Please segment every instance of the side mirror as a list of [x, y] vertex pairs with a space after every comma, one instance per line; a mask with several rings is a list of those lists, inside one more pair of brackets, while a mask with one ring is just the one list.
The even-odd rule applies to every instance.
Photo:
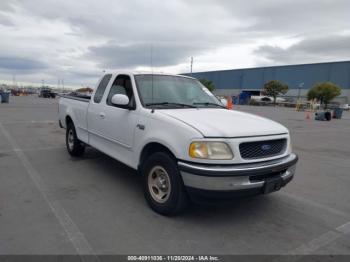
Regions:
[[219, 100], [221, 101], [220, 102], [226, 107], [227, 107], [228, 103], [227, 99], [223, 98]]
[[128, 96], [127, 96], [123, 94], [116, 94], [112, 96], [111, 102], [112, 104], [118, 106], [125, 106], [129, 104], [129, 100]]

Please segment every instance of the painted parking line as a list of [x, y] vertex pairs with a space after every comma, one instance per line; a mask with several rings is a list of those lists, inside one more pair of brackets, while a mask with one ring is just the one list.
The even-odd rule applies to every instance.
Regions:
[[13, 124], [55, 124], [57, 123], [58, 125], [58, 121], [47, 120], [39, 121], [33, 120], [29, 120], [31, 121], [5, 121], [1, 123], [8, 125]]
[[45, 200], [50, 208], [53, 212], [66, 233], [69, 239], [78, 253], [84, 261], [99, 261], [99, 260], [92, 248], [83, 234], [65, 210], [57, 200], [53, 196], [49, 191], [48, 188], [42, 179], [39, 174], [32, 165], [27, 157], [24, 153], [20, 148], [16, 141], [5, 128], [1, 122], [0, 124], [0, 128], [3, 134], [10, 144], [13, 150], [16, 154], [21, 163], [24, 167], [37, 188], [42, 195]]
[[326, 205], [318, 203], [314, 201], [307, 199], [304, 197], [299, 196], [283, 191], [281, 191], [278, 193], [291, 199], [305, 204], [316, 208], [321, 209], [325, 211], [334, 215], [340, 216], [345, 218], [350, 219], [350, 213], [342, 211]]
[[307, 243], [302, 245], [299, 247], [295, 249], [288, 252], [288, 255], [307, 255], [312, 254], [316, 251], [322, 248], [338, 239], [342, 236], [350, 233], [350, 221], [336, 228], [325, 233], [318, 237], [313, 239]]
[[339, 226], [333, 230], [327, 231], [327, 232], [296, 248], [287, 252], [287, 253], [283, 254], [272, 260], [274, 262], [278, 262], [282, 261], [287, 262], [294, 262], [303, 259], [305, 260], [305, 256], [310, 255], [315, 255], [315, 251], [319, 250], [334, 242], [341, 237], [350, 233], [350, 221], [340, 226]]
[[[328, 231], [323, 234], [296, 248], [285, 253], [288, 256], [283, 256], [283, 261], [297, 261], [303, 258], [304, 255], [313, 255], [318, 250], [332, 243], [343, 236], [350, 234], [350, 221], [349, 221], [333, 229]], [[280, 194], [297, 201], [310, 206], [316, 208], [323, 210], [331, 214], [339, 216], [350, 219], [350, 213], [338, 210], [334, 208], [309, 200], [305, 198], [301, 197], [285, 192], [279, 192]], [[280, 261], [279, 258], [273, 261]]]
[[[21, 151], [26, 152], [44, 151], [56, 150], [61, 149], [65, 149], [65, 147], [63, 146], [57, 146], [53, 147], [48, 147], [26, 148], [21, 149]], [[12, 149], [10, 150], [0, 150], [0, 154], [6, 154], [15, 152], [16, 151]]]

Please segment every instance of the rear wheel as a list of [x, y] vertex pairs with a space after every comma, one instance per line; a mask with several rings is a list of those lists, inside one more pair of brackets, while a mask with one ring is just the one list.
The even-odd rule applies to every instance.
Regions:
[[181, 176], [178, 170], [176, 161], [168, 154], [163, 152], [157, 152], [150, 156], [146, 161], [141, 171], [143, 176], [144, 190], [145, 197], [150, 207], [158, 213], [165, 215], [174, 215], [182, 211], [187, 206], [188, 200], [187, 194], [185, 190]]
[[72, 156], [79, 156], [83, 155], [85, 151], [85, 147], [84, 143], [79, 140], [76, 134], [76, 132], [75, 127], [73, 123], [69, 123], [67, 126], [66, 133], [66, 145], [68, 153]]

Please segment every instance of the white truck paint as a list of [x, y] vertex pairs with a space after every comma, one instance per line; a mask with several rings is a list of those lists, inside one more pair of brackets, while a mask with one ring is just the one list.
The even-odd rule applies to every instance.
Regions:
[[[87, 144], [135, 169], [145, 176], [145, 194], [149, 204], [156, 211], [163, 214], [174, 214], [184, 207], [184, 200], [188, 194], [194, 199], [201, 195], [228, 193], [267, 193], [278, 190], [293, 178], [297, 156], [291, 152], [289, 132], [285, 127], [271, 120], [254, 115], [223, 108], [215, 97], [196, 80], [190, 77], [128, 72], [106, 73], [101, 79], [90, 99], [71, 96], [62, 96], [59, 103], [59, 121], [61, 126], [67, 129], [67, 148], [70, 153], [75, 144], [81, 149]], [[181, 91], [186, 93], [184, 99], [192, 99], [193, 103], [188, 105], [168, 104], [148, 105], [142, 100], [149, 99], [153, 100], [153, 92], [160, 94], [158, 100], [165, 97], [171, 98], [183, 95], [174, 87], [179, 81], [190, 87]], [[252, 143], [247, 146], [259, 151], [262, 156], [243, 157], [240, 146], [244, 143]], [[208, 153], [211, 149], [213, 159], [194, 157], [190, 154]], [[274, 154], [267, 154], [270, 149], [276, 147], [275, 142], [282, 143], [280, 151]], [[222, 154], [234, 154], [231, 159], [219, 159], [220, 150], [227, 150]], [[217, 101], [217, 105], [196, 105], [196, 101]], [[158, 167], [159, 175], [150, 174], [152, 165]], [[147, 93], [152, 87], [152, 97], [142, 96], [143, 92]], [[192, 142], [199, 148], [191, 153], [190, 146]], [[199, 98], [187, 93], [191, 89]], [[164, 155], [169, 155], [173, 162], [169, 162]], [[167, 186], [168, 192], [163, 191], [162, 187]], [[166, 80], [169, 85], [160, 86]], [[137, 83], [139, 77], [144, 82]], [[157, 200], [157, 193], [162, 196]], [[148, 86], [151, 78], [152, 86]], [[103, 91], [103, 81], [105, 86]]]

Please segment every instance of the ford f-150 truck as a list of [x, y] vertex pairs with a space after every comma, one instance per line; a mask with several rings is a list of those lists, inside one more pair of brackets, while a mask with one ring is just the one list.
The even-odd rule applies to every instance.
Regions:
[[82, 156], [87, 145], [91, 146], [134, 169], [143, 177], [144, 194], [149, 206], [158, 213], [169, 215], [177, 213], [184, 208], [190, 199], [208, 198], [223, 199], [241, 195], [267, 194], [278, 190], [292, 180], [298, 158], [292, 151], [289, 132], [284, 126], [265, 118], [250, 114], [226, 109], [216, 97], [196, 79], [187, 76], [128, 72], [105, 73], [100, 80], [91, 97], [70, 95], [61, 97], [59, 103], [59, 125], [66, 129], [66, 144], [69, 154], [74, 157]]

